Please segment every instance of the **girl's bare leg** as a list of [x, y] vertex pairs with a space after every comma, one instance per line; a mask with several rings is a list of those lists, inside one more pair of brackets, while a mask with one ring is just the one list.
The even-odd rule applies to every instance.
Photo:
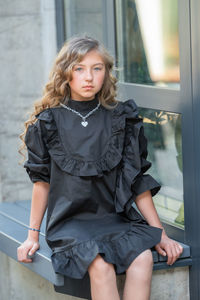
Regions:
[[120, 300], [120, 299], [117, 286], [116, 278], [116, 274], [113, 265], [104, 261], [104, 259], [98, 254], [97, 256], [90, 265], [88, 269], [89, 277], [90, 275], [91, 292], [92, 300]]
[[126, 277], [123, 294], [123, 300], [149, 300], [150, 296], [151, 284], [152, 275], [153, 261], [152, 254], [150, 250], [147, 250], [143, 252], [134, 260], [126, 271]]

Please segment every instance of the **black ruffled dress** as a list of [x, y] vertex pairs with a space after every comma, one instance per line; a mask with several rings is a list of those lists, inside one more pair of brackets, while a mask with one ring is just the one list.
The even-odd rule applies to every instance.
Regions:
[[[88, 124], [85, 128], [81, 124], [82, 119], [76, 114], [61, 106], [47, 109], [37, 115], [37, 120], [35, 124], [29, 126], [25, 138], [28, 151], [28, 159], [24, 165], [32, 182], [43, 181], [51, 183], [48, 198], [46, 233], [46, 240], [52, 251], [52, 262], [55, 272], [73, 278], [79, 279], [84, 277], [90, 264], [99, 253], [105, 261], [113, 264], [117, 274], [124, 273], [133, 260], [143, 251], [152, 247], [160, 242], [162, 230], [148, 225], [132, 205], [137, 195], [150, 189], [153, 196], [159, 191], [160, 185], [149, 175], [143, 175], [151, 165], [146, 159], [147, 155], [147, 143], [143, 131], [142, 119], [138, 117], [137, 107], [134, 100], [130, 99], [124, 102], [119, 101], [118, 106], [109, 110], [101, 106], [87, 118]], [[80, 101], [69, 99], [68, 106], [85, 115], [99, 104], [97, 95], [93, 100], [85, 101]]]

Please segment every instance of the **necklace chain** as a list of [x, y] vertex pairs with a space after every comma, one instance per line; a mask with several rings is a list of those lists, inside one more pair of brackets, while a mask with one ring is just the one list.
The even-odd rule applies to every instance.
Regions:
[[67, 110], [71, 111], [81, 117], [82, 119], [81, 125], [85, 127], [88, 125], [88, 121], [87, 123], [86, 118], [87, 118], [99, 108], [100, 104], [100, 101], [97, 106], [92, 110], [84, 116], [77, 111], [73, 109], [68, 106], [63, 104], [64, 103], [60, 103], [60, 105], [66, 109], [69, 109]]

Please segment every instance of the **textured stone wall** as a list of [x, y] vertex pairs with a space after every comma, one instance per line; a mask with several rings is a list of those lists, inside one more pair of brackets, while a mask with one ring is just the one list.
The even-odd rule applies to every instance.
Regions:
[[[178, 268], [173, 268], [170, 270], [162, 270], [154, 271], [153, 274], [152, 282], [151, 295], [150, 300], [188, 300], [190, 299], [189, 294], [189, 284], [188, 267], [182, 267]], [[124, 275], [120, 275], [119, 277], [118, 275], [118, 287], [121, 294], [122, 296], [122, 292], [124, 284], [125, 277]]]
[[19, 136], [23, 128], [23, 123], [27, 118], [27, 113], [35, 99], [41, 97], [42, 88], [45, 81], [52, 58], [55, 54], [56, 44], [55, 35], [54, 0], [33, 0], [8, 0], [4, 1], [0, 0], [0, 67], [1, 65], [0, 78], [1, 85], [0, 92], [0, 163], [1, 167], [0, 172], [0, 201], [14, 201], [20, 199], [22, 200], [30, 198], [31, 185], [23, 168], [17, 164], [21, 157], [17, 151], [20, 143]]
[[162, 270], [153, 272], [152, 287], [151, 300], [160, 300], [158, 299], [167, 300], [188, 300], [190, 299], [189, 292], [189, 271], [188, 267], [183, 267], [178, 268], [174, 268], [170, 270]]
[[[0, 196], [0, 202], [5, 201], [27, 200], [31, 198], [32, 185], [23, 167], [17, 163], [21, 158], [17, 151], [20, 143], [19, 136], [23, 128], [23, 123], [27, 118], [27, 113], [35, 99], [41, 96], [43, 86], [46, 81], [51, 64], [56, 52], [55, 17], [54, 4], [54, 0], [0, 0], [0, 80], [1, 84], [0, 93]], [[20, 300], [35, 299], [40, 300], [66, 299], [66, 295], [59, 295], [55, 293], [52, 284], [43, 279], [20, 264], [9, 258], [4, 254], [0, 252], [0, 300]], [[73, 297], [67, 297], [67, 299], [73, 299]]]
[[[35, 99], [41, 96], [43, 86], [47, 79], [48, 73], [56, 53], [55, 18], [54, 0], [0, 0], [0, 80], [1, 84], [0, 95], [0, 202], [5, 201], [28, 200], [31, 196], [32, 184], [27, 176], [23, 167], [18, 164], [20, 157], [17, 151], [20, 143], [19, 136], [23, 128], [23, 123], [27, 118], [27, 113]], [[65, 299], [71, 300], [76, 298], [69, 296], [55, 293], [52, 284], [29, 270], [17, 262], [9, 258], [4, 254], [0, 252], [0, 300], [42, 300]], [[188, 281], [188, 268], [179, 268], [168, 271], [160, 271], [154, 272], [152, 288], [152, 293], [151, 300], [165, 300], [174, 299], [189, 300]], [[92, 1], [89, 2], [90, 11], [84, 11], [84, 15], [91, 16], [91, 11], [95, 17], [95, 22], [101, 25], [101, 20], [98, 12], [99, 2], [94, 6]], [[78, 8], [76, 17], [78, 17], [76, 31], [80, 26], [80, 20], [83, 15], [83, 1], [76, 1], [76, 5], [72, 9]], [[120, 276], [118, 279], [119, 290], [122, 291], [124, 280], [124, 276]], [[84, 31], [88, 30], [85, 24]]]

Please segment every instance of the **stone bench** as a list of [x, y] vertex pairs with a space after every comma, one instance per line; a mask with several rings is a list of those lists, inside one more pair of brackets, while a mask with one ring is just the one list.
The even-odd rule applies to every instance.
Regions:
[[[31, 201], [19, 201], [12, 203], [0, 203], [0, 251], [17, 261], [17, 248], [27, 237], [27, 232], [29, 225], [29, 220]], [[26, 267], [49, 281], [53, 284], [56, 291], [65, 294], [86, 299], [91, 299], [90, 292], [90, 284], [88, 272], [83, 279], [73, 279], [65, 277], [61, 275], [55, 274], [51, 262], [51, 250], [48, 246], [45, 240], [45, 224], [46, 214], [41, 226], [40, 239], [40, 249], [35, 254], [32, 263], [27, 264], [21, 263]], [[181, 243], [184, 249], [181, 256], [172, 267], [166, 264], [166, 257], [160, 256], [156, 251], [152, 251], [154, 262], [154, 270], [165, 269], [191, 265], [192, 263], [189, 246]]]

